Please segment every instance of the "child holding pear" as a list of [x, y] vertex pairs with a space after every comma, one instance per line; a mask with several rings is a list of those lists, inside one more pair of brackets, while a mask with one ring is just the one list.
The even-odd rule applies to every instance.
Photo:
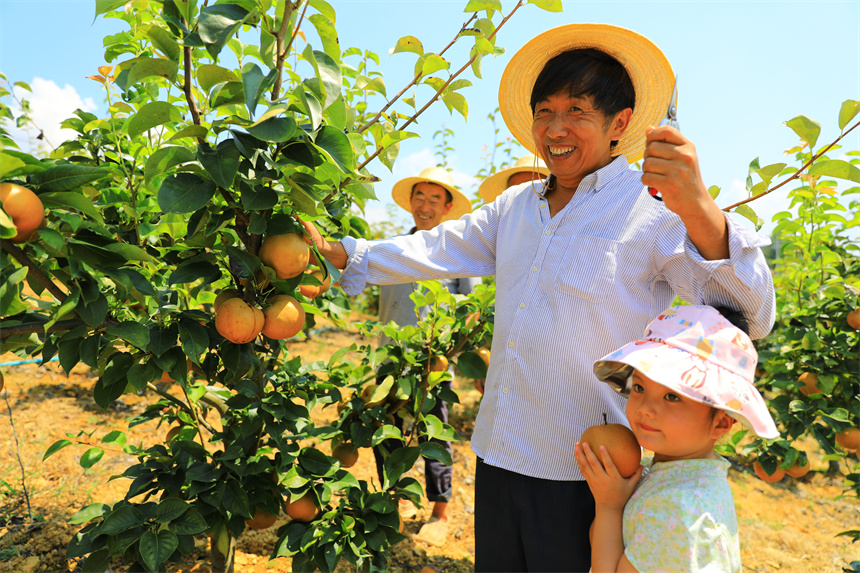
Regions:
[[642, 339], [628, 344], [594, 363], [595, 376], [628, 397], [625, 413], [631, 428], [642, 447], [655, 453], [630, 478], [623, 478], [603, 445], [596, 453], [585, 443], [576, 444], [575, 457], [596, 501], [596, 514], [592, 527], [592, 572], [599, 573], [622, 571], [741, 571], [737, 523], [732, 495], [726, 476], [730, 463], [714, 452], [715, 443], [737, 420], [765, 439], [780, 435], [760, 393], [752, 384], [758, 356], [748, 335], [711, 306], [672, 306], [649, 324]]

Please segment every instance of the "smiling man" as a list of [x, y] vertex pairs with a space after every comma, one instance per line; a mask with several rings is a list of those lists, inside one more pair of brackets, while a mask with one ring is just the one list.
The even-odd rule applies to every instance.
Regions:
[[[418, 235], [371, 242], [346, 237], [339, 243], [326, 242], [310, 224], [305, 227], [326, 258], [344, 271], [340, 281], [346, 293], [358, 293], [367, 285], [456, 276], [496, 276], [496, 297], [492, 357], [471, 443], [477, 457], [475, 513], [476, 571], [587, 571], [591, 565], [588, 529], [594, 517], [594, 500], [572, 453], [584, 430], [603, 421], [626, 424], [625, 399], [595, 379], [592, 362], [640, 336], [648, 323], [680, 297], [689, 303], [737, 308], [748, 318], [753, 339], [767, 335], [774, 321], [775, 303], [772, 279], [760, 247], [770, 241], [734, 223], [712, 200], [700, 175], [695, 146], [674, 127], [656, 127], [666, 113], [675, 78], [666, 56], [649, 39], [624, 28], [599, 24], [572, 24], [552, 29], [532, 39], [512, 57], [500, 81], [499, 104], [507, 126], [521, 144], [544, 160], [551, 174], [547, 179], [514, 186], [471, 214]], [[653, 199], [646, 187], [660, 191], [663, 201]], [[641, 171], [629, 167], [645, 155]]]
[[[454, 220], [471, 211], [471, 202], [453, 184], [450, 174], [444, 168], [432, 167], [423, 170], [419, 176], [406, 178], [397, 182], [392, 189], [393, 200], [401, 207], [412, 214], [415, 225], [410, 231], [409, 235], [431, 230], [444, 221]], [[420, 540], [438, 546], [444, 543], [448, 530], [448, 518], [447, 509], [452, 493], [452, 467], [437, 460], [425, 458], [425, 493], [432, 506], [431, 516], [415, 536]], [[392, 321], [401, 326], [417, 324], [418, 320], [426, 317], [429, 307], [416, 308], [410, 296], [416, 287], [410, 282], [403, 284], [392, 284], [379, 286], [379, 319], [384, 325]], [[478, 278], [446, 278], [439, 281], [453, 294], [469, 294], [475, 286], [482, 281]], [[396, 443], [391, 439], [374, 448], [378, 477], [382, 483], [383, 447]], [[430, 412], [444, 423], [448, 423], [448, 405], [439, 399]], [[403, 518], [413, 517], [416, 513], [415, 506], [408, 502], [401, 504], [400, 513]], [[434, 440], [451, 453], [451, 442]], [[386, 344], [391, 340], [384, 335], [380, 335], [379, 344]], [[396, 417], [396, 425], [402, 429], [403, 418]], [[451, 380], [442, 383], [451, 388]]]

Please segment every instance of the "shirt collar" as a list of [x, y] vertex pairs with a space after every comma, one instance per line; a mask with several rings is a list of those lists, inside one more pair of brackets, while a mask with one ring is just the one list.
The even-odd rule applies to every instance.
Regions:
[[[622, 154], [612, 159], [609, 164], [586, 176], [580, 184], [580, 188], [584, 184], [594, 190], [598, 191], [626, 172], [629, 167], [629, 163], [624, 155]], [[544, 199], [547, 190], [546, 185], [541, 185], [536, 181], [533, 188], [540, 197]]]

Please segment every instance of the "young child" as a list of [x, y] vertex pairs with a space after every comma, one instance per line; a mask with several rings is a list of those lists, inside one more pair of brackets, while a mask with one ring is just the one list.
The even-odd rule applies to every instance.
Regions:
[[705, 571], [741, 573], [741, 566], [736, 515], [727, 476], [730, 463], [714, 452], [715, 441], [729, 431], [736, 419], [764, 438], [776, 438], [779, 434], [762, 397], [752, 383], [758, 356], [747, 334], [710, 306], [676, 306], [670, 308], [650, 323], [641, 340], [630, 343], [594, 363], [596, 377], [628, 396], [626, 415], [631, 428], [642, 447], [655, 453], [628, 479], [621, 477], [603, 445], [597, 453], [586, 444], [576, 443], [575, 456], [595, 499], [596, 514], [592, 527], [592, 573], [646, 571], [696, 572]]

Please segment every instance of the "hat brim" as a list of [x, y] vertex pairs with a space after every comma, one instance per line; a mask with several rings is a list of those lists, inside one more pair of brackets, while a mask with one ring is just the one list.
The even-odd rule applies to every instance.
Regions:
[[599, 380], [609, 383], [615, 390], [624, 395], [631, 393], [630, 376], [636, 370], [680, 396], [723, 410], [763, 438], [776, 438], [780, 435], [770, 415], [755, 415], [767, 412], [767, 406], [757, 389], [741, 376], [687, 351], [656, 341], [637, 341], [628, 344], [615, 352], [595, 362], [593, 367], [595, 375]]
[[544, 178], [550, 176], [550, 171], [546, 166], [522, 166], [503, 169], [485, 179], [480, 186], [478, 190], [478, 194], [486, 203], [490, 203], [509, 187], [507, 183], [510, 177], [518, 173], [537, 173], [543, 176]]
[[594, 48], [608, 54], [620, 62], [629, 74], [635, 90], [635, 108], [629, 125], [614, 151], [615, 155], [624, 155], [631, 164], [637, 161], [644, 155], [646, 127], [657, 126], [666, 115], [674, 84], [674, 74], [667, 58], [657, 46], [645, 37], [625, 28], [602, 24], [570, 24], [549, 30], [533, 38], [512, 57], [503, 74], [499, 90], [499, 106], [506, 125], [517, 141], [530, 151], [540, 156], [532, 136], [532, 114], [530, 100], [536, 78], [550, 59], [568, 50]]
[[417, 177], [408, 177], [399, 181], [393, 186], [392, 193], [392, 197], [399, 206], [408, 212], [412, 214], [411, 201], [410, 203], [412, 189], [415, 184], [425, 182], [441, 186], [451, 193], [452, 199], [452, 206], [448, 213], [442, 217], [442, 222], [451, 220], [455, 220], [472, 211], [471, 201], [464, 194], [454, 187], [441, 181], [430, 178]]

